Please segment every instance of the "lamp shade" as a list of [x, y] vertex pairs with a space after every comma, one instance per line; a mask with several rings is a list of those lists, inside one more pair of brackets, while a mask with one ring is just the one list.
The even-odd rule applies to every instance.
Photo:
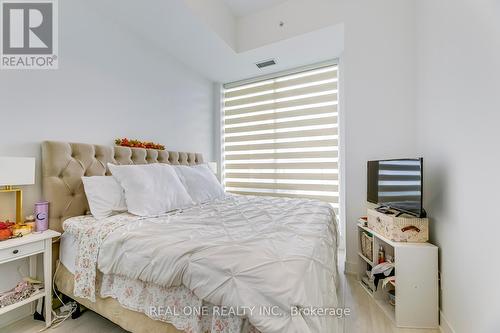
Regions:
[[35, 158], [29, 157], [0, 157], [0, 186], [25, 185], [31, 185], [35, 183]]

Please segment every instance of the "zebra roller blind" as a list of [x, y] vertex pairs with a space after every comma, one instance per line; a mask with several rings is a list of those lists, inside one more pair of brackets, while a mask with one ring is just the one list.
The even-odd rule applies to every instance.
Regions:
[[338, 65], [329, 65], [323, 67], [236, 86], [225, 86], [224, 93], [223, 128], [223, 175], [225, 188], [229, 192], [242, 194], [313, 198], [326, 201], [338, 208]]

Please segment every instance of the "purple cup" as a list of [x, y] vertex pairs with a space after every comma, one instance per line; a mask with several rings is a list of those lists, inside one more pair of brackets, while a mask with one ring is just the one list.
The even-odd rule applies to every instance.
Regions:
[[36, 232], [42, 232], [48, 230], [48, 224], [49, 203], [47, 202], [37, 202], [39, 203], [35, 203], [35, 212], [34, 210], [36, 221]]

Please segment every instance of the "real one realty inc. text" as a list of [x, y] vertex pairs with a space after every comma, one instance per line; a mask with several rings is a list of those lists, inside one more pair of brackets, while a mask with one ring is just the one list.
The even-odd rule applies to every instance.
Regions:
[[[183, 307], [167, 306], [153, 306], [149, 307], [149, 315], [156, 317], [181, 316], [205, 316], [209, 315], [222, 316], [240, 316], [240, 317], [252, 315], [271, 316], [284, 316], [285, 314], [279, 306], [245, 306], [241, 307], [221, 306], [212, 306], [187, 306]], [[343, 318], [351, 314], [351, 308], [333, 307], [304, 307], [292, 306], [287, 314], [293, 316], [333, 316], [339, 318]]]

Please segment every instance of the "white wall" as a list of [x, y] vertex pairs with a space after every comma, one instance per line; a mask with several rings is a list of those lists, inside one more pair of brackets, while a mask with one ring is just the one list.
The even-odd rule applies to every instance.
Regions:
[[[212, 160], [214, 155], [213, 83], [188, 69], [168, 55], [160, 51], [109, 19], [96, 15], [86, 1], [65, 0], [59, 2], [60, 24], [60, 69], [53, 71], [0, 71], [0, 114], [1, 118], [0, 143], [0, 156], [36, 156], [38, 169], [40, 162], [40, 142], [46, 139], [111, 145], [116, 137], [127, 137], [151, 140], [165, 144], [169, 150], [202, 152], [207, 160]], [[12, 288], [19, 279], [16, 269], [19, 261], [0, 269], [0, 291]], [[25, 187], [25, 212], [32, 210], [34, 201], [41, 199], [39, 169], [35, 186]], [[7, 209], [15, 204], [5, 196], [0, 197], [0, 220], [6, 217], [14, 217], [13, 210]], [[0, 323], [10, 319], [2, 315]]]
[[440, 247], [441, 275], [442, 280], [441, 305], [444, 318], [457, 333], [480, 332], [500, 332], [500, 288], [497, 280], [500, 275], [498, 240], [498, 208], [500, 181], [499, 171], [500, 113], [500, 0], [419, 0], [417, 5], [418, 75], [417, 115], [418, 123], [418, 147], [425, 160], [425, 206], [431, 218], [431, 239]]
[[345, 50], [342, 58], [343, 94], [344, 132], [345, 158], [344, 163], [345, 177], [346, 239], [347, 250], [346, 261], [346, 270], [353, 270], [353, 266], [357, 261], [357, 241], [356, 222], [360, 215], [366, 215], [366, 162], [371, 159], [410, 157], [415, 156], [415, 135], [414, 114], [415, 110], [414, 75], [415, 55], [414, 2], [410, 0], [385, 0], [381, 1], [359, 0], [341, 0], [345, 27]]

